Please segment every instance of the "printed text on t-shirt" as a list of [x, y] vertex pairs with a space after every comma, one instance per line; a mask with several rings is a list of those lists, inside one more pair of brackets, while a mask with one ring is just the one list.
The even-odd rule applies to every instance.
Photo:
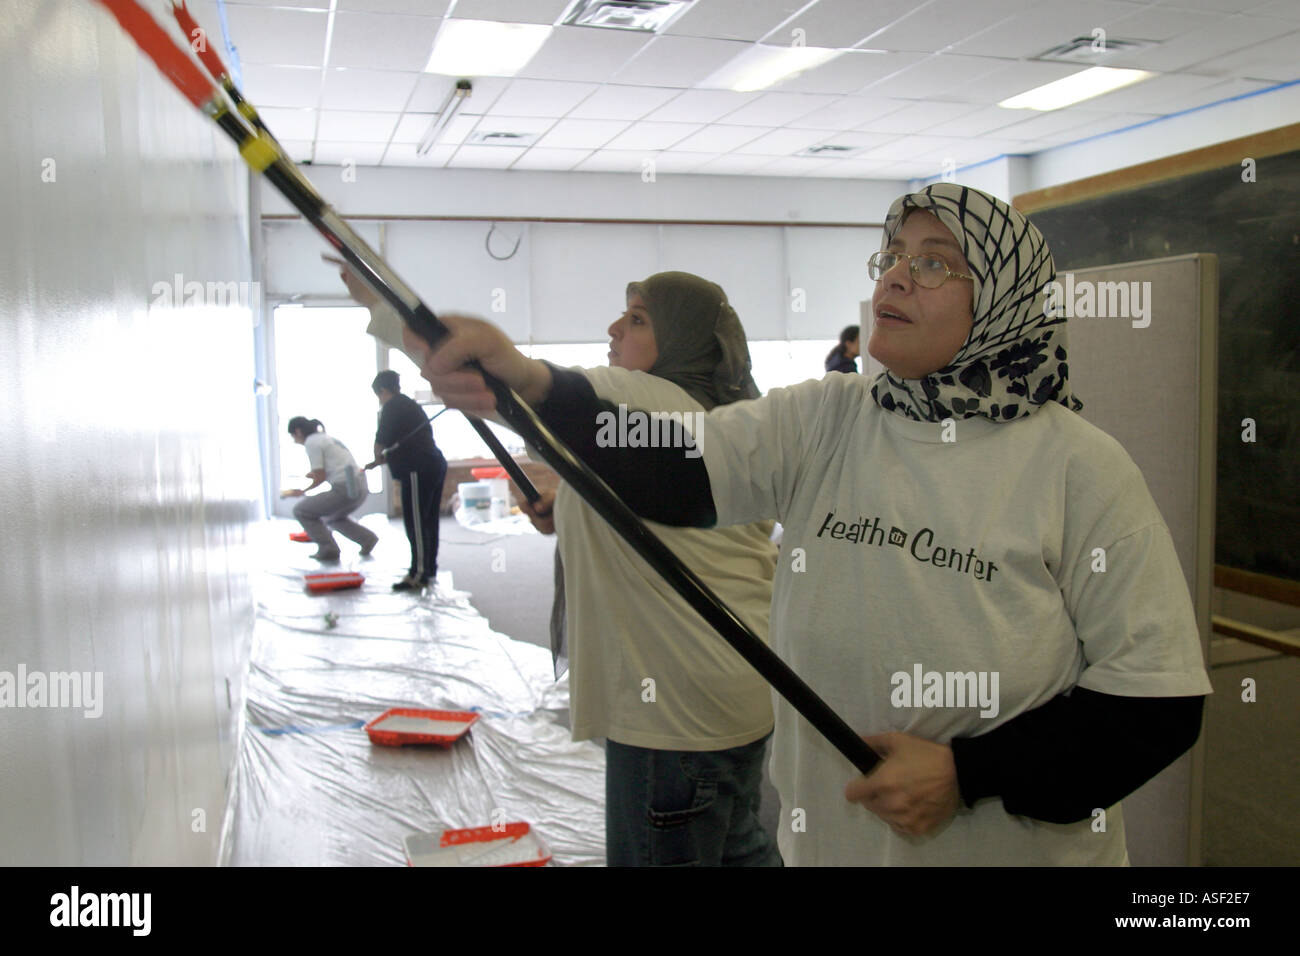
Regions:
[[829, 512], [816, 536], [881, 547], [886, 543], [899, 547], [921, 562], [971, 575], [983, 582], [991, 581], [994, 572], [998, 570], [997, 564], [978, 555], [973, 547], [963, 553], [960, 547], [936, 545], [934, 530], [924, 527], [911, 536], [910, 545], [907, 532], [894, 526], [885, 529], [879, 516], [867, 517], [861, 516], [855, 521], [848, 522], [837, 520], [834, 512]]

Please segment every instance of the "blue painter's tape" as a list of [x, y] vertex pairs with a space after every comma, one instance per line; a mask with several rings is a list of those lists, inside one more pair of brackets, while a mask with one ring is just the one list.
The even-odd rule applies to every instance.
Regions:
[[294, 725], [289, 725], [277, 728], [256, 728], [263, 733], [269, 735], [296, 734], [314, 734], [345, 730], [359, 729], [365, 727], [365, 721], [357, 720], [345, 724], [302, 727]]

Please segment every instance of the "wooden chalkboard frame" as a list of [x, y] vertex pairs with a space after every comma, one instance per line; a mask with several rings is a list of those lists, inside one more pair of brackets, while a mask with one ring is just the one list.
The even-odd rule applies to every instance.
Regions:
[[1284, 153], [1300, 149], [1300, 123], [1245, 137], [1066, 183], [1024, 193], [1013, 198], [1013, 206], [1028, 215], [1047, 209], [1100, 197], [1222, 167], [1239, 165], [1244, 157], [1258, 158]]

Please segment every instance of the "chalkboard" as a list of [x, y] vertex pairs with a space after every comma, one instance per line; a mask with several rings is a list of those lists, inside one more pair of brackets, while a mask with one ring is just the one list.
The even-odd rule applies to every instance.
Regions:
[[[1219, 317], [1217, 429], [1216, 563], [1300, 582], [1300, 150], [1254, 158], [1254, 182], [1245, 181], [1244, 153], [1225, 166], [1035, 211], [1032, 201], [1022, 206], [1050, 243], [1058, 271], [1191, 253], [1217, 253], [1219, 266]], [[1254, 422], [1253, 442], [1249, 438], [1247, 418]], [[1145, 412], [1159, 417], [1163, 410], [1153, 407]]]

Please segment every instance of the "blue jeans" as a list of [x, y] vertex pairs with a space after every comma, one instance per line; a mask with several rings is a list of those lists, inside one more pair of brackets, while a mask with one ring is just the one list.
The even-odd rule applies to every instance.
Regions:
[[606, 740], [606, 857], [609, 866], [782, 866], [775, 842], [759, 822], [763, 757], [769, 735], [753, 743], [720, 751], [667, 751], [628, 746]]

